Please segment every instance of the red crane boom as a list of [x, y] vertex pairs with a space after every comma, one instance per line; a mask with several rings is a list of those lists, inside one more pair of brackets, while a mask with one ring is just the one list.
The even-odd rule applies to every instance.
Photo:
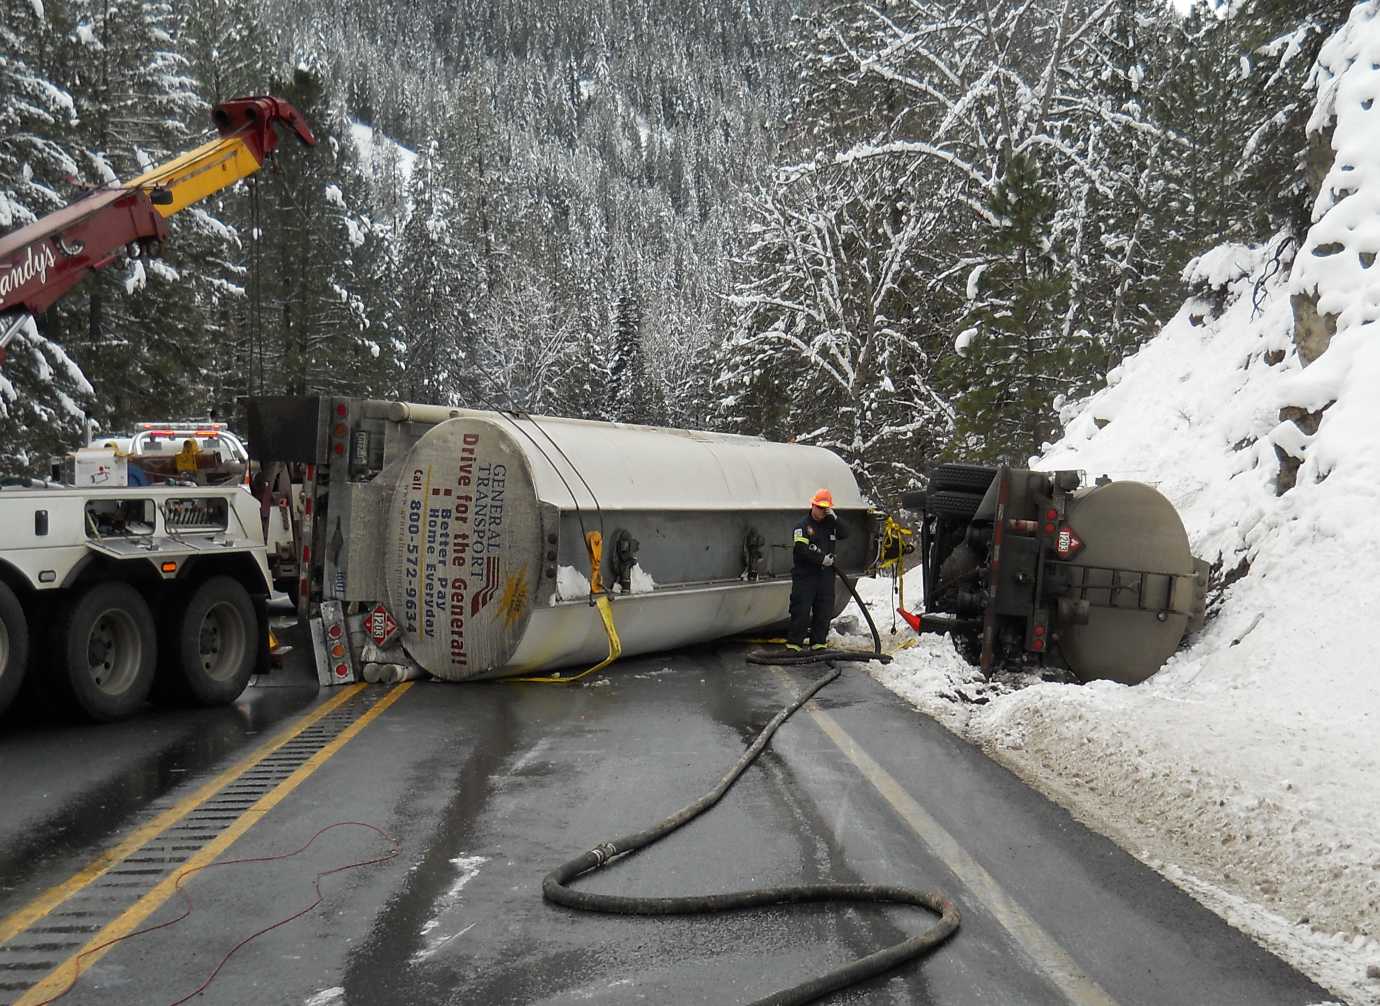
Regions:
[[232, 99], [215, 106], [210, 114], [221, 136], [128, 182], [92, 190], [69, 205], [0, 238], [0, 353], [16, 334], [90, 274], [124, 257], [157, 256], [168, 233], [165, 218], [259, 170], [278, 145], [277, 123], [291, 128], [302, 143], [313, 146], [317, 141], [300, 113], [288, 102], [274, 97], [258, 96]]

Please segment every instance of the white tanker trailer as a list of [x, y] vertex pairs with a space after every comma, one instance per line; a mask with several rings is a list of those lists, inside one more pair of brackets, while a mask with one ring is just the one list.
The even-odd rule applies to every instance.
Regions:
[[880, 519], [863, 499], [848, 465], [826, 449], [736, 436], [358, 399], [258, 398], [249, 402], [251, 450], [270, 473], [276, 463], [299, 464], [303, 489], [296, 574], [300, 610], [320, 612], [318, 669], [325, 681], [354, 681], [361, 647], [342, 620], [357, 612], [376, 645], [402, 648], [410, 662], [439, 678], [458, 681], [518, 675], [595, 663], [609, 654], [610, 639], [593, 600], [601, 583], [608, 593], [622, 653], [631, 655], [760, 630], [785, 620], [790, 589], [792, 529], [817, 489], [828, 486], [849, 536], [839, 544], [838, 565], [844, 573], [858, 574], [875, 560]]

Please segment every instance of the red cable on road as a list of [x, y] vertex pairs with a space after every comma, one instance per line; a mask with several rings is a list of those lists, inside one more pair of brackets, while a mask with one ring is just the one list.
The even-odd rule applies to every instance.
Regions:
[[57, 995], [38, 1004], [46, 1006], [63, 998], [75, 987], [82, 973], [81, 966], [82, 959], [126, 940], [175, 925], [189, 917], [195, 907], [190, 896], [182, 887], [184, 881], [194, 874], [211, 868], [280, 861], [294, 857], [306, 851], [325, 833], [340, 827], [357, 827], [369, 830], [391, 843], [392, 847], [386, 854], [369, 859], [357, 861], [318, 872], [314, 879], [315, 899], [302, 909], [247, 936], [230, 949], [202, 983], [191, 992], [167, 1005], [180, 1006], [209, 988], [220, 971], [235, 953], [258, 937], [293, 921], [313, 910], [325, 899], [320, 887], [322, 879], [336, 873], [389, 861], [397, 856], [400, 850], [400, 840], [376, 826], [364, 822], [340, 821], [322, 828], [305, 844], [292, 852], [275, 855], [214, 862], [184, 871], [175, 880], [175, 889], [185, 903], [185, 910], [176, 918], [126, 934], [81, 952], [75, 960], [76, 970], [69, 984]]

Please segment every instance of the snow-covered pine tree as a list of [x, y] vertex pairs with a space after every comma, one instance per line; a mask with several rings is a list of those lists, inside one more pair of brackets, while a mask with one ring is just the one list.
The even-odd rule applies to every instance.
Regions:
[[561, 350], [552, 367], [551, 387], [546, 399], [552, 414], [587, 419], [607, 419], [605, 394], [608, 384], [607, 324], [587, 318], [579, 318], [568, 336], [561, 344]]
[[552, 382], [577, 325], [560, 311], [554, 290], [542, 281], [532, 266], [512, 262], [502, 273], [500, 284], [479, 306], [477, 349], [485, 398], [493, 405], [547, 415], [553, 407], [555, 389]]
[[455, 197], [445, 182], [438, 144], [429, 141], [419, 153], [412, 175], [411, 215], [403, 231], [399, 278], [405, 293], [400, 314], [399, 340], [405, 348], [401, 356], [403, 390], [412, 401], [472, 405], [488, 397], [479, 391], [473, 310], [469, 299], [479, 272], [472, 250], [464, 243], [456, 227]]
[[[8, 233], [65, 203], [63, 179], [77, 168], [61, 138], [71, 128], [75, 112], [71, 96], [62, 84], [52, 80], [49, 54], [59, 39], [42, 3], [29, 0], [0, 0], [0, 234]], [[84, 413], [90, 406], [91, 389], [81, 372], [58, 344], [42, 336], [38, 326], [28, 326], [8, 345], [6, 361], [0, 367], [0, 475], [43, 475], [50, 457], [81, 442]]]
[[186, 62], [187, 73], [195, 82], [198, 95], [209, 105], [233, 98], [262, 93], [273, 63], [271, 47], [263, 16], [263, 5], [255, 0], [175, 0], [173, 7], [178, 26], [178, 48]]
[[53, 71], [52, 51], [60, 42], [62, 29], [48, 18], [44, 4], [33, 0], [0, 0], [0, 233], [8, 232], [67, 202], [63, 180], [78, 170], [63, 139], [76, 121], [73, 97]]
[[649, 391], [643, 341], [642, 299], [643, 293], [637, 280], [637, 272], [634, 268], [619, 284], [611, 321], [611, 354], [608, 367], [608, 382], [606, 396], [606, 417], [612, 421], [631, 423], [649, 422]]
[[36, 326], [28, 324], [11, 342], [0, 370], [0, 476], [47, 477], [52, 459], [84, 443], [85, 423], [93, 402], [93, 389], [82, 372], [58, 344], [40, 335]]
[[1157, 117], [1164, 107], [1163, 87], [1177, 83], [1163, 66], [1178, 17], [1168, 6], [1147, 9], [1135, 0], [1115, 0], [1100, 19], [1067, 45], [1058, 91], [1063, 102], [1079, 111], [1051, 124], [1054, 134], [1067, 149], [1078, 151], [1086, 170], [1063, 173], [1050, 239], [1065, 250], [1070, 286], [1064, 328], [1071, 341], [1087, 343], [1090, 371], [1072, 374], [1067, 391], [1078, 396], [1127, 353], [1146, 340], [1182, 301], [1179, 276], [1192, 253], [1181, 242], [1185, 222], [1177, 218], [1175, 175], [1189, 142]]
[[1243, 83], [1240, 70], [1243, 46], [1238, 21], [1220, 17], [1201, 2], [1168, 26], [1165, 53], [1160, 63], [1156, 92], [1156, 118], [1179, 140], [1177, 156], [1165, 160], [1165, 186], [1160, 203], [1162, 226], [1175, 244], [1190, 256], [1200, 254], [1205, 244], [1239, 235], [1250, 212], [1236, 179], [1245, 132]]
[[1012, 154], [991, 197], [991, 214], [998, 222], [985, 243], [985, 261], [970, 273], [968, 325], [958, 339], [959, 354], [948, 361], [952, 386], [959, 389], [955, 398], [956, 424], [954, 450], [963, 457], [1023, 463], [1036, 454], [1054, 426], [1053, 398], [1082, 370], [1079, 350], [1087, 347], [1086, 341], [1065, 338], [1064, 323], [1070, 285], [1064, 251], [1049, 244], [1056, 204], [1055, 187], [1031, 151]]
[[1247, 0], [1230, 20], [1242, 44], [1244, 134], [1236, 182], [1250, 209], [1251, 232], [1258, 238], [1267, 237], [1286, 226], [1295, 236], [1305, 233], [1311, 222], [1312, 199], [1306, 180], [1307, 139], [1306, 126], [1314, 104], [1314, 93], [1305, 86], [1323, 44], [1347, 22], [1355, 0], [1315, 0], [1303, 6], [1292, 0]]
[[[67, 20], [63, 55], [79, 121], [72, 134], [81, 184], [99, 187], [127, 180], [189, 148], [204, 126], [190, 124], [205, 111], [177, 47], [177, 20], [167, 0], [76, 0], [60, 8]], [[136, 259], [98, 273], [56, 309], [65, 346], [92, 379], [101, 424], [118, 431], [141, 419], [203, 415], [209, 410], [208, 376], [217, 366], [198, 299], [179, 269], [183, 226], [175, 220], [167, 259]]]
[[378, 363], [385, 346], [369, 334], [366, 295], [375, 267], [370, 258], [369, 224], [358, 209], [367, 199], [368, 188], [359, 167], [359, 155], [345, 111], [327, 95], [322, 78], [308, 68], [298, 67], [291, 81], [273, 84], [274, 92], [292, 102], [310, 123], [319, 142], [316, 148], [279, 159], [276, 170], [260, 190], [261, 232], [258, 268], [249, 280], [251, 314], [244, 324], [254, 334], [248, 377], [253, 392], [298, 394], [363, 390], [376, 378], [386, 383], [387, 369]]

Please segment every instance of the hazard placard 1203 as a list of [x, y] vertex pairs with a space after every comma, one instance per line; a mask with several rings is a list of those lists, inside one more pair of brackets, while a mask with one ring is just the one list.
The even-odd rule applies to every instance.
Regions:
[[384, 604], [380, 603], [371, 610], [367, 620], [367, 632], [376, 645], [383, 647], [388, 645], [397, 633], [399, 628], [398, 624]]

